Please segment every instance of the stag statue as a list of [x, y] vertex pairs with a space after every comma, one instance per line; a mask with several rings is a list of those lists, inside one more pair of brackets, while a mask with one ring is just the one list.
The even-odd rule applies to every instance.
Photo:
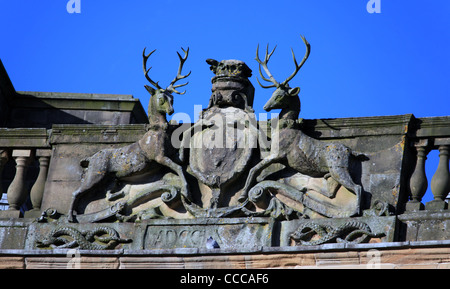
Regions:
[[175, 85], [176, 82], [189, 76], [191, 72], [186, 75], [181, 75], [182, 68], [188, 56], [189, 48], [186, 50], [182, 49], [186, 56], [183, 57], [177, 52], [180, 62], [177, 75], [167, 88], [163, 89], [159, 84], [151, 79], [148, 74], [151, 68], [147, 68], [147, 64], [148, 58], [156, 51], [154, 50], [146, 56], [144, 48], [143, 55], [143, 68], [146, 79], [155, 87], [144, 85], [151, 96], [148, 109], [149, 117], [149, 129], [145, 135], [138, 141], [130, 145], [121, 148], [101, 150], [93, 155], [81, 161], [80, 165], [86, 169], [79, 187], [72, 195], [72, 199], [68, 213], [70, 222], [74, 222], [74, 212], [77, 202], [81, 196], [96, 189], [109, 176], [113, 177], [114, 181], [146, 173], [153, 173], [160, 170], [160, 165], [167, 167], [176, 173], [180, 178], [182, 182], [182, 187], [181, 192], [184, 196], [188, 196], [188, 185], [181, 166], [174, 162], [170, 157], [173, 150], [167, 130], [168, 124], [165, 114], [174, 114], [172, 93], [176, 93], [182, 95], [187, 91], [181, 92], [175, 90], [179, 87], [185, 86], [189, 82]]
[[[354, 215], [360, 214], [361, 192], [361, 186], [354, 183], [348, 171], [350, 157], [352, 153], [348, 147], [338, 143], [331, 143], [319, 141], [304, 134], [300, 129], [296, 128], [292, 126], [280, 127], [278, 134], [272, 133], [272, 144], [270, 154], [251, 169], [248, 176], [243, 190], [239, 199], [244, 202], [248, 197], [248, 193], [258, 175], [266, 168], [274, 163], [281, 163], [303, 174], [313, 177], [324, 177], [328, 183], [328, 188], [334, 188], [326, 194], [331, 198], [336, 192], [337, 183], [345, 187], [356, 195], [357, 203], [356, 209]], [[289, 83], [295, 76], [308, 58], [310, 53], [310, 45], [302, 35], [301, 37], [306, 47], [306, 52], [304, 57], [300, 64], [298, 64], [293, 50], [292, 51], [293, 60], [296, 66], [295, 70], [286, 80], [281, 83], [277, 82], [270, 72], [267, 65], [270, 58], [275, 51], [276, 47], [269, 53], [268, 45], [264, 61], [260, 60], [259, 55], [259, 44], [257, 49], [256, 60], [259, 64], [259, 71], [263, 80], [273, 83], [271, 85], [265, 86], [258, 81], [262, 88], [277, 88], [263, 108], [267, 111], [274, 109], [281, 109], [278, 121], [292, 124], [297, 120], [300, 112], [300, 100], [298, 95], [300, 91], [300, 87], [290, 88]], [[264, 76], [261, 70], [262, 66], [268, 77]]]

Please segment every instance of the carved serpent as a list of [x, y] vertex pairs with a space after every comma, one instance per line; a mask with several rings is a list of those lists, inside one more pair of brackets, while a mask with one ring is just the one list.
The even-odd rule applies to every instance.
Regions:
[[[66, 248], [73, 248], [77, 247], [82, 250], [104, 250], [113, 249], [120, 243], [126, 243], [132, 241], [129, 239], [121, 239], [118, 232], [111, 228], [107, 227], [99, 227], [92, 230], [80, 231], [70, 227], [61, 227], [53, 230], [49, 235], [49, 237], [41, 241], [36, 241], [37, 247], [49, 247], [61, 249]], [[68, 236], [74, 239], [70, 242], [68, 238], [64, 238], [64, 236]], [[102, 242], [97, 244], [96, 241]]]
[[[299, 242], [303, 245], [317, 245], [335, 241], [339, 243], [362, 243], [373, 237], [379, 237], [385, 234], [377, 234], [373, 233], [368, 225], [364, 223], [356, 221], [349, 221], [340, 226], [334, 228], [328, 225], [319, 225], [311, 222], [302, 225], [293, 233], [290, 236], [294, 241]], [[319, 235], [320, 239], [312, 241], [308, 241], [315, 235]]]

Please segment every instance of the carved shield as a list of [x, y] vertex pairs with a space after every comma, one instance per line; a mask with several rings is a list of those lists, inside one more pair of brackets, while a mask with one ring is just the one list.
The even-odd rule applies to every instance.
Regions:
[[222, 108], [214, 107], [204, 112], [203, 117], [194, 125], [197, 125], [190, 143], [190, 168], [195, 177], [208, 186], [218, 188], [239, 176], [245, 169], [257, 144], [257, 125], [254, 115], [238, 108], [232, 107]]

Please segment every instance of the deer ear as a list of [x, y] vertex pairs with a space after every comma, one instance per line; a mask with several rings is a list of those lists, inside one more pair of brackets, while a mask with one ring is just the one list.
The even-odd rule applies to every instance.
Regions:
[[145, 85], [146, 90], [152, 95], [156, 94], [155, 93], [155, 89], [147, 85]]
[[292, 96], [297, 96], [300, 92], [300, 87], [297, 87], [293, 88], [289, 90], [289, 94]]

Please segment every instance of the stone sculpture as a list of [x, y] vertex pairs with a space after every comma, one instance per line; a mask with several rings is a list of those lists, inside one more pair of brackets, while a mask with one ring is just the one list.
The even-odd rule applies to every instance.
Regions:
[[[215, 74], [212, 80], [212, 94], [208, 108], [203, 111], [200, 119], [191, 128], [184, 132], [180, 150], [180, 159], [185, 162], [185, 148], [189, 148], [189, 159], [188, 170], [203, 184], [211, 190], [211, 195], [209, 208], [216, 208], [222, 206], [221, 203], [227, 203], [223, 199], [233, 195], [230, 188], [246, 170], [256, 147], [257, 130], [252, 108], [254, 93], [254, 89], [248, 79], [251, 75], [251, 70], [244, 62], [236, 60], [224, 60], [220, 62], [208, 58], [207, 62]], [[223, 195], [227, 190], [227, 196]]]
[[[286, 253], [283, 246], [316, 246], [307, 250], [367, 247], [353, 244], [401, 241], [448, 240], [448, 233], [439, 229], [444, 222], [447, 205], [443, 200], [448, 190], [448, 117], [416, 119], [413, 115], [333, 119], [299, 119], [301, 104], [299, 96], [300, 88], [291, 83], [310, 56], [311, 45], [301, 36], [307, 51], [299, 64], [292, 49], [295, 71], [285, 80], [279, 83], [269, 70], [268, 63], [275, 50], [266, 49], [265, 57], [261, 59], [258, 45], [256, 59], [262, 79], [256, 79], [261, 87], [274, 90], [264, 106], [265, 111], [281, 109], [279, 116], [266, 120], [261, 113], [258, 121], [253, 110], [255, 90], [250, 80], [252, 73], [251, 66], [239, 60], [205, 60], [212, 72], [210, 101], [195, 123], [168, 121], [167, 116], [174, 113], [173, 94], [185, 94], [177, 89], [189, 83], [176, 84], [190, 75], [181, 73], [190, 51], [182, 49], [185, 55], [178, 53], [179, 63], [177, 75], [165, 89], [149, 76], [148, 60], [155, 50], [147, 54], [143, 50], [143, 70], [149, 85], [144, 85], [150, 96], [147, 116], [138, 99], [104, 96], [95, 104], [103, 108], [78, 109], [79, 103], [71, 94], [66, 99], [37, 93], [26, 96], [16, 92], [10, 100], [8, 95], [0, 95], [7, 104], [13, 98], [11, 116], [23, 114], [29, 106], [21, 108], [15, 106], [21, 98], [51, 104], [65, 100], [78, 108], [70, 113], [84, 124], [72, 121], [72, 117], [60, 124], [48, 123], [46, 128], [2, 128], [1, 133], [5, 150], [0, 151], [0, 170], [4, 169], [3, 190], [9, 185], [7, 195], [10, 209], [2, 211], [0, 249], [48, 249], [115, 250], [100, 254], [139, 255], [135, 250], [153, 250], [151, 255], [202, 254], [207, 250], [228, 250], [232, 252], [257, 254], [272, 251], [266, 247], [277, 247]], [[424, 206], [421, 201], [426, 189], [425, 161], [429, 151], [440, 149], [438, 170], [430, 183], [435, 199]], [[77, 118], [79, 114], [97, 113], [103, 112], [101, 117]], [[111, 107], [110, 103], [126, 105], [126, 114]], [[92, 94], [79, 99], [93, 101]], [[60, 111], [64, 103], [48, 111]], [[29, 191], [31, 203], [24, 204]], [[109, 122], [116, 117], [121, 119], [119, 123]], [[179, 248], [198, 248], [185, 251]], [[44, 252], [49, 255], [62, 252]], [[413, 199], [407, 202], [409, 193]], [[329, 243], [344, 243], [324, 246]]]
[[190, 72], [186, 75], [181, 75], [182, 68], [188, 56], [189, 49], [183, 50], [186, 56], [182, 57], [177, 51], [180, 61], [177, 75], [167, 88], [163, 89], [159, 84], [151, 79], [148, 74], [151, 68], [147, 68], [147, 62], [149, 57], [153, 54], [155, 50], [146, 55], [144, 48], [143, 55], [143, 67], [146, 78], [155, 88], [146, 85], [145, 87], [151, 95], [148, 112], [150, 124], [149, 131], [137, 142], [121, 148], [115, 149], [108, 149], [102, 150], [90, 157], [81, 161], [81, 165], [87, 168], [79, 188], [73, 193], [72, 202], [68, 213], [70, 221], [73, 221], [73, 214], [76, 203], [81, 196], [94, 189], [108, 176], [112, 176], [114, 182], [124, 178], [146, 173], [150, 171], [158, 171], [158, 164], [169, 168], [176, 172], [182, 181], [182, 192], [186, 197], [188, 193], [188, 185], [181, 166], [173, 161], [170, 156], [173, 156], [172, 148], [169, 136], [167, 132], [168, 126], [166, 114], [174, 114], [172, 93], [182, 94], [186, 93], [177, 91], [176, 88], [187, 85], [187, 83], [175, 85], [176, 82], [189, 76]]
[[[297, 243], [303, 245], [318, 245], [331, 242], [346, 243], [363, 243], [375, 237], [379, 237], [383, 235], [382, 233], [373, 233], [368, 225], [362, 222], [354, 221], [350, 221], [337, 227], [333, 227], [324, 225], [319, 225], [312, 222], [304, 224], [298, 228], [295, 232], [290, 235], [291, 239]], [[315, 237], [319, 237], [316, 240]]]
[[[264, 61], [261, 61], [258, 54], [259, 46], [256, 59], [260, 65], [260, 72], [262, 79], [273, 84], [266, 87], [260, 83], [263, 88], [269, 88], [276, 87], [276, 89], [264, 107], [267, 112], [273, 109], [282, 109], [279, 117], [281, 122], [285, 124], [288, 123], [287, 127], [282, 127], [277, 134], [277, 138], [272, 140], [277, 146], [272, 145], [271, 152], [269, 156], [264, 159], [251, 169], [242, 195], [240, 200], [248, 198], [246, 194], [252, 186], [255, 179], [259, 173], [270, 165], [277, 162], [285, 164], [299, 172], [314, 177], [323, 177], [327, 178], [329, 186], [329, 198], [334, 195], [337, 182], [356, 194], [358, 202], [354, 215], [360, 215], [361, 186], [354, 183], [348, 171], [349, 165], [349, 159], [352, 153], [348, 147], [338, 143], [326, 143], [313, 139], [294, 126], [300, 112], [299, 87], [291, 88], [288, 82], [293, 79], [308, 58], [310, 53], [310, 45], [303, 36], [302, 39], [306, 46], [306, 52], [304, 57], [300, 64], [298, 64], [293, 51], [292, 52], [294, 62], [296, 67], [294, 73], [281, 83], [277, 82], [270, 72], [267, 65], [276, 47], [269, 53], [267, 48]], [[261, 70], [262, 66], [269, 78], [265, 78]]]
[[[143, 65], [145, 76], [154, 87], [145, 86], [151, 96], [149, 107], [150, 130], [137, 142], [121, 148], [102, 150], [80, 162], [86, 169], [81, 185], [74, 193], [69, 212], [69, 221], [88, 222], [99, 222], [112, 217], [121, 222], [160, 218], [215, 218], [253, 216], [285, 220], [310, 217], [318, 214], [326, 217], [355, 216], [361, 213], [361, 186], [354, 182], [349, 172], [350, 159], [358, 155], [342, 144], [319, 141], [304, 134], [297, 123], [300, 110], [299, 87], [291, 88], [288, 84], [296, 75], [309, 57], [311, 45], [302, 37], [307, 52], [299, 65], [292, 50], [296, 70], [282, 83], [277, 82], [268, 69], [268, 62], [275, 49], [269, 53], [268, 46], [263, 62], [259, 57], [259, 45], [256, 57], [262, 79], [272, 84], [267, 86], [258, 83], [264, 88], [276, 88], [264, 109], [268, 111], [279, 108], [281, 112], [278, 119], [271, 120], [277, 127], [272, 127], [270, 155], [262, 157], [259, 135], [261, 129], [253, 113], [254, 88], [249, 80], [253, 72], [244, 62], [237, 60], [222, 60], [206, 59], [214, 76], [212, 80], [212, 92], [208, 107], [202, 111], [199, 120], [183, 132], [178, 157], [173, 153], [170, 141], [172, 131], [167, 123], [166, 114], [173, 114], [173, 93], [185, 94], [175, 89], [188, 83], [175, 85], [176, 82], [189, 76], [180, 74], [189, 51], [184, 49], [185, 57], [178, 54], [180, 63], [176, 77], [165, 90], [148, 76], [147, 61], [154, 51], [143, 55]], [[113, 183], [106, 190], [106, 201], [111, 205], [105, 209], [89, 214], [73, 215], [78, 199], [86, 193], [100, 188], [100, 183]], [[355, 200], [346, 201], [351, 205], [329, 209], [327, 203], [333, 203], [341, 186], [355, 195]], [[283, 177], [264, 179], [269, 175], [283, 168], [291, 169], [295, 174], [291, 179]], [[133, 183], [130, 178], [137, 175], [153, 176], [143, 183]], [[160, 173], [156, 164], [163, 165], [177, 175]], [[328, 200], [311, 199], [314, 190], [323, 195]], [[299, 178], [309, 180], [305, 182], [298, 182]], [[283, 165], [276, 168], [275, 163]], [[263, 67], [267, 77], [262, 72]]]
[[108, 250], [115, 249], [116, 246], [121, 243], [128, 243], [132, 240], [120, 238], [117, 230], [104, 226], [92, 230], [82, 231], [78, 231], [77, 229], [69, 227], [60, 227], [52, 231], [47, 238], [36, 241], [37, 247], [43, 248], [46, 247], [50, 247], [55, 249], [76, 248], [83, 250]]

